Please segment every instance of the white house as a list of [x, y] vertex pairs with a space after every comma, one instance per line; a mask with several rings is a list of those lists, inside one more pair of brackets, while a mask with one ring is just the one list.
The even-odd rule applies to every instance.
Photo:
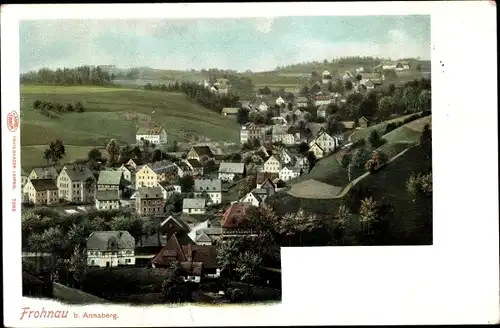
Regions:
[[230, 181], [228, 182], [234, 181], [235, 177], [238, 175], [244, 176], [245, 172], [245, 164], [243, 163], [228, 163], [224, 162], [220, 164], [218, 174], [219, 179], [223, 181]]
[[277, 106], [278, 105], [280, 106], [286, 103], [285, 102], [285, 101], [280, 95], [276, 100], [275, 102]]
[[303, 171], [305, 171], [309, 168], [308, 167], [309, 164], [306, 156], [304, 156], [298, 155], [300, 156], [295, 156], [295, 167], [300, 168], [298, 169], [303, 169]]
[[264, 172], [269, 173], [279, 173], [282, 167], [281, 158], [277, 155], [272, 155], [264, 164]]
[[136, 134], [136, 142], [141, 144], [142, 140], [148, 140], [150, 143], [155, 144], [163, 144], [167, 143], [167, 134], [163, 128], [159, 126], [154, 126], [156, 127], [143, 127], [139, 128]]
[[222, 185], [220, 179], [196, 179], [194, 182], [194, 198], [203, 198], [205, 194], [209, 196], [209, 203], [218, 204], [222, 203]]
[[242, 198], [239, 202], [242, 203], [249, 203], [253, 206], [254, 206], [258, 207], [262, 205], [264, 201], [267, 197], [269, 195], [269, 191], [266, 189], [260, 188], [256, 188], [250, 192]]
[[268, 110], [270, 106], [268, 104], [265, 100], [259, 99], [254, 104], [254, 108], [256, 108], [259, 112], [263, 112]]
[[203, 198], [184, 198], [183, 201], [183, 213], [192, 214], [205, 214], [206, 200]]
[[291, 167], [284, 166], [280, 172], [279, 173], [279, 179], [280, 179], [286, 182], [287, 181], [289, 180], [297, 177], [301, 175], [300, 174], [301, 169], [297, 167], [289, 166]]
[[134, 253], [135, 247], [135, 238], [127, 231], [96, 231], [91, 233], [86, 242], [87, 258], [87, 266], [110, 267], [114, 267], [126, 265], [135, 265], [135, 257]]
[[323, 84], [327, 84], [332, 81], [332, 77], [329, 71], [325, 70], [322, 74], [322, 82]]
[[288, 149], [282, 148], [279, 153], [280, 157], [281, 160], [284, 165], [287, 165], [291, 163], [294, 159], [292, 155], [286, 150]]
[[288, 133], [283, 135], [281, 142], [286, 145], [292, 145], [298, 142], [297, 141], [296, 135], [295, 135]]
[[318, 133], [314, 139], [310, 142], [310, 146], [311, 148], [313, 144], [316, 144], [322, 148], [325, 152], [330, 152], [334, 150], [338, 145], [338, 141], [333, 137], [328, 134], [325, 129], [322, 128]]
[[248, 141], [249, 131], [247, 127], [248, 126], [242, 125], [240, 129], [240, 142], [241, 144], [245, 144]]
[[119, 170], [123, 172], [123, 178], [124, 180], [129, 182], [132, 183], [135, 181], [135, 170], [130, 166], [124, 164], [123, 163], [119, 169]]
[[177, 193], [180, 194], [181, 192], [181, 186], [179, 185], [173, 185], [171, 184], [167, 181], [161, 181], [163, 182], [159, 182], [158, 185], [161, 189], [163, 194], [163, 198], [166, 200], [170, 198], [173, 194]]
[[98, 190], [97, 192], [96, 190], [95, 206], [97, 210], [112, 210], [119, 209], [120, 207], [120, 199], [118, 191], [112, 190]]
[[315, 157], [318, 159], [323, 158], [326, 152], [324, 149], [315, 142], [314, 142], [310, 144], [310, 148], [309, 150], [314, 153]]

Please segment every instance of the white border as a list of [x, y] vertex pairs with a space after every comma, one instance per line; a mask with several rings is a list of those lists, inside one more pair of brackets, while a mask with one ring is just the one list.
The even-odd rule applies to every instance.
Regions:
[[[339, 324], [462, 324], [499, 322], [498, 232], [497, 111], [495, 9], [491, 2], [466, 1], [441, 2], [318, 3], [241, 4], [39, 5], [3, 5], [1, 15], [2, 75], [2, 122], [4, 307], [4, 325], [9, 326], [169, 326]], [[434, 183], [434, 247], [299, 248], [282, 250], [283, 286], [283, 303], [273, 306], [208, 308], [198, 307], [168, 308], [164, 306], [141, 308], [106, 307], [107, 312], [119, 311], [120, 319], [115, 321], [37, 320], [19, 322], [22, 305], [53, 307], [53, 302], [21, 299], [21, 266], [18, 253], [20, 249], [19, 212], [11, 213], [12, 160], [10, 155], [12, 136], [5, 127], [7, 111], [19, 109], [19, 19], [87, 18], [260, 17], [268, 16], [412, 14], [431, 14], [432, 44]], [[80, 306], [75, 311], [84, 311]]]

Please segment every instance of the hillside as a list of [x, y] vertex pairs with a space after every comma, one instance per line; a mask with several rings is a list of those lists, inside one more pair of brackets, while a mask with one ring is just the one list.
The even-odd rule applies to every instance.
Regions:
[[392, 212], [388, 220], [387, 235], [391, 237], [390, 244], [432, 244], [432, 202], [422, 203], [416, 203], [406, 190], [406, 182], [413, 172], [428, 173], [431, 166], [431, 160], [421, 146], [410, 148], [407, 152], [379, 171], [364, 178], [349, 191], [342, 199], [306, 199], [293, 197], [285, 192], [281, 192], [269, 198], [269, 203], [280, 213], [296, 212], [301, 208], [307, 211], [330, 216], [335, 213], [339, 205], [346, 204], [352, 213], [358, 213], [360, 201], [366, 197], [373, 196], [374, 200], [391, 206]]
[[[33, 153], [39, 154], [44, 152], [38, 148], [46, 145], [56, 139], [61, 139], [67, 145], [74, 146], [71, 152], [75, 154], [86, 153], [91, 146], [103, 147], [110, 137], [122, 142], [135, 143], [136, 126], [152, 121], [165, 127], [169, 140], [187, 141], [197, 137], [205, 137], [217, 141], [237, 142], [239, 135], [239, 127], [237, 123], [214, 112], [204, 108], [187, 98], [184, 94], [111, 87], [81, 86], [40, 86], [28, 85], [21, 87], [21, 138], [23, 166], [38, 156]], [[82, 102], [85, 109], [84, 113], [68, 112], [59, 114], [54, 118], [49, 118], [33, 108], [34, 100], [65, 104], [69, 103]], [[75, 147], [82, 147], [87, 149], [80, 151]], [[70, 160], [68, 155], [64, 160]]]

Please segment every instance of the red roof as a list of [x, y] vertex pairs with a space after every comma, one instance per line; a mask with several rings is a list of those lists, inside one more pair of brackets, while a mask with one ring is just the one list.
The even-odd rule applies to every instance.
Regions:
[[202, 263], [204, 268], [217, 268], [216, 246], [210, 245], [183, 245], [182, 247], [188, 261], [195, 262]]
[[238, 228], [246, 225], [246, 211], [251, 205], [251, 203], [234, 203], [225, 212], [222, 217], [222, 228]]
[[187, 261], [186, 257], [183, 251], [181, 246], [177, 240], [175, 233], [167, 242], [157, 255], [152, 259], [152, 263], [158, 266], [168, 266], [169, 263], [173, 261], [178, 261], [183, 262]]
[[258, 184], [262, 184], [267, 180], [269, 179], [272, 182], [274, 179], [279, 177], [279, 173], [260, 172], [257, 173], [256, 183]]

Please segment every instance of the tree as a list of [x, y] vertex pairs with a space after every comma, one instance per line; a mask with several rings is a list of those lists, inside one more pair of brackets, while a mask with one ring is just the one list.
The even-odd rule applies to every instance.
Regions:
[[137, 241], [142, 235], [143, 231], [143, 227], [142, 225], [143, 221], [138, 218], [134, 217], [126, 216], [118, 216], [114, 217], [110, 223], [110, 228], [114, 231], [128, 231]]
[[416, 198], [417, 196], [432, 197], [432, 172], [426, 175], [420, 174], [412, 174], [407, 181], [406, 186], [407, 190], [412, 196]]
[[47, 161], [48, 162], [50, 158], [50, 160], [55, 163], [59, 163], [62, 158], [66, 155], [65, 151], [65, 147], [62, 141], [58, 139], [58, 140], [54, 141], [50, 143], [48, 148], [44, 151], [44, 157]]
[[348, 168], [349, 165], [352, 158], [352, 154], [348, 153], [347, 153], [343, 155], [341, 159], [341, 166], [344, 168]]
[[[287, 106], [288, 110], [288, 111], [292, 111], [293, 109], [293, 103], [291, 102], [289, 102]], [[288, 119], [287, 121], [289, 121]]]
[[168, 141], [167, 151], [170, 152], [177, 152], [179, 149], [178, 142], [175, 140], [171, 141]]
[[345, 131], [345, 127], [336, 117], [332, 116], [330, 116], [328, 120], [327, 127], [327, 132], [332, 135], [339, 134]]
[[381, 137], [377, 130], [373, 130], [370, 134], [368, 140], [373, 149], [375, 149], [379, 147], [383, 144], [385, 140], [382, 138]]
[[361, 74], [357, 74], [356, 77], [355, 77], [358, 82], [362, 80], [362, 78]]
[[380, 168], [383, 164], [387, 162], [386, 156], [381, 153], [377, 151], [373, 151], [371, 159], [368, 160], [365, 165], [365, 169], [370, 172], [374, 172]]
[[266, 118], [262, 113], [256, 112], [251, 112], [249, 115], [249, 121], [255, 124], [265, 124], [266, 122]]
[[35, 100], [33, 104], [33, 108], [36, 109], [40, 109], [42, 102], [39, 100]]
[[84, 107], [82, 103], [79, 101], [77, 102], [76, 102], [75, 106], [75, 110], [80, 113], [84, 111]]
[[69, 266], [69, 270], [72, 274], [73, 278], [77, 283], [79, 288], [80, 288], [86, 276], [88, 267], [87, 260], [86, 252], [84, 248], [81, 248], [79, 244], [77, 244], [74, 249], [72, 256], [70, 257]]
[[248, 123], [249, 119], [249, 110], [246, 108], [242, 107], [240, 108], [239, 108], [236, 116], [237, 122], [242, 125]]
[[179, 185], [181, 186], [181, 190], [184, 192], [189, 192], [193, 191], [194, 184], [194, 180], [192, 176], [190, 175], [184, 175], [183, 177], [179, 178]]
[[388, 87], [388, 95], [390, 96], [394, 95], [396, 88], [394, 83], [390, 83]]
[[102, 154], [97, 148], [93, 148], [88, 152], [88, 156], [87, 156], [89, 161], [96, 162], [100, 161], [102, 158]]
[[345, 205], [343, 205], [343, 204], [339, 206], [335, 215], [336, 224], [337, 224], [341, 234], [341, 238], [342, 238], [341, 244], [345, 244], [346, 231], [346, 227], [348, 224], [351, 218], [351, 214]]
[[352, 81], [348, 80], [345, 83], [345, 90], [350, 91], [352, 90], [354, 86], [353, 85]]
[[308, 167], [308, 172], [312, 172], [311, 171], [315, 165], [317, 161], [317, 159], [314, 153], [315, 152], [310, 151], [307, 153]]
[[360, 210], [360, 219], [362, 231], [368, 234], [371, 234], [371, 230], [372, 226], [377, 219], [377, 209], [378, 203], [371, 197], [362, 200]]
[[419, 95], [418, 98], [418, 108], [421, 110], [430, 110], [431, 108], [431, 101], [432, 103], [431, 96], [431, 91], [427, 90], [422, 90]]
[[241, 281], [248, 282], [253, 282], [257, 280], [260, 267], [262, 263], [262, 257], [258, 254], [251, 251], [246, 251], [240, 255], [238, 259], [237, 265], [235, 270], [239, 273]]
[[243, 197], [256, 187], [256, 178], [257, 178], [255, 174], [254, 174], [247, 176], [245, 183], [241, 185], [239, 190], [238, 193], [239, 198]]
[[231, 239], [232, 240], [222, 241], [216, 245], [216, 254], [217, 262], [222, 272], [227, 270], [230, 280], [234, 269], [235, 269], [239, 259], [238, 256], [240, 253], [241, 246], [241, 242], [237, 240]]
[[432, 132], [431, 128], [429, 124], [425, 124], [420, 139], [420, 144], [426, 146], [431, 146], [432, 144]]
[[115, 139], [111, 139], [108, 143], [106, 147], [106, 149], [108, 153], [108, 160], [110, 165], [112, 165], [117, 164], [120, 153], [120, 147], [116, 141]]
[[90, 229], [93, 231], [109, 231], [110, 229], [109, 223], [102, 217], [101, 216], [97, 216], [90, 220]]
[[304, 155], [308, 153], [310, 148], [308, 144], [305, 142], [301, 142], [299, 145], [298, 149], [299, 153]]
[[48, 149], [45, 149], [44, 154], [44, 158], [47, 162], [48, 165], [52, 160], [54, 156], [53, 157], [53, 153], [51, 149], [50, 148], [46, 148]]
[[393, 113], [394, 107], [394, 101], [392, 97], [390, 96], [383, 96], [379, 101], [378, 105], [378, 109], [381, 117], [387, 117], [391, 114]]

